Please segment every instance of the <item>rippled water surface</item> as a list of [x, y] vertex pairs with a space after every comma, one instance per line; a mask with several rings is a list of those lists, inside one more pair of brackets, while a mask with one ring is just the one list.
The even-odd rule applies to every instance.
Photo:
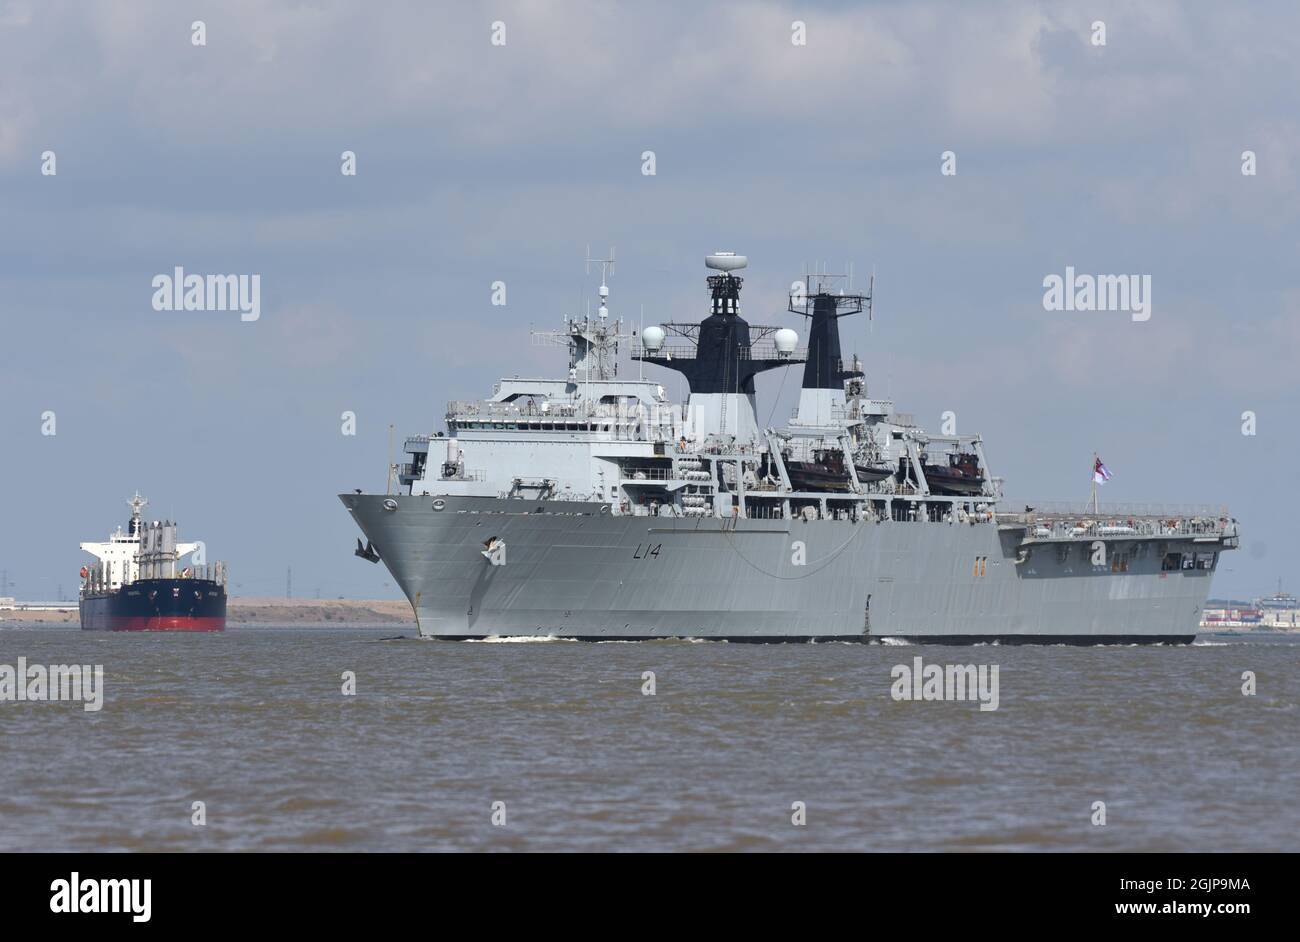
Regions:
[[[85, 633], [69, 628], [0, 628], [0, 664], [103, 664], [106, 694], [102, 711], [90, 714], [74, 703], [0, 703], [0, 850], [1300, 850], [1300, 639], [1204, 639], [1190, 648], [940, 647], [694, 643], [451, 643], [393, 639], [392, 628], [236, 628], [214, 636]], [[968, 702], [895, 702], [890, 695], [892, 666], [924, 662], [999, 665], [1000, 708], [989, 713]], [[1242, 672], [1256, 672], [1258, 695], [1242, 696]], [[206, 803], [207, 826], [190, 823], [194, 801]], [[807, 826], [791, 825], [793, 802], [806, 804]], [[342, 695], [343, 672], [355, 671], [357, 696]], [[492, 803], [505, 802], [506, 826], [492, 826]], [[1106, 826], [1090, 823], [1095, 801], [1106, 802]], [[644, 671], [655, 672], [656, 695], [642, 695]]]

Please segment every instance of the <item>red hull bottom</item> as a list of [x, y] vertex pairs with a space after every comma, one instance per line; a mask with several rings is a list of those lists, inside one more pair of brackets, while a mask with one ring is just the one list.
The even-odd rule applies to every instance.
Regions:
[[83, 628], [90, 630], [131, 631], [219, 632], [225, 629], [225, 616], [202, 617], [182, 616], [105, 616], [93, 619], [93, 624], [83, 624]]

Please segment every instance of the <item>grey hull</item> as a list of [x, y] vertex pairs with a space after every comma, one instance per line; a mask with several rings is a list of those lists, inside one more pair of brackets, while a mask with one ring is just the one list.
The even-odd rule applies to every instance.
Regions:
[[[993, 523], [868, 522], [615, 516], [599, 503], [482, 498], [345, 494], [341, 499], [411, 602], [423, 636], [450, 639], [521, 635], [602, 640], [686, 637], [751, 641], [864, 641], [895, 638], [935, 643], [1174, 643], [1192, 640], [1209, 590], [1211, 570], [1161, 571], [1164, 552], [1217, 549], [1185, 539], [1145, 538], [1116, 542], [1113, 550], [1124, 557], [1123, 571], [1092, 565], [1086, 540], [1020, 549], [1020, 536]], [[504, 545], [503, 564], [494, 565], [483, 553], [492, 540]]]

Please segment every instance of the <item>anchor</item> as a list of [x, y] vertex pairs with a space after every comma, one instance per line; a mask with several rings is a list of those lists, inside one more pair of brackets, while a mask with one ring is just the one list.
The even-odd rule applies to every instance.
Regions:
[[492, 566], [502, 566], [506, 565], [506, 545], [504, 540], [494, 536], [485, 541], [484, 548], [481, 553], [489, 562]]

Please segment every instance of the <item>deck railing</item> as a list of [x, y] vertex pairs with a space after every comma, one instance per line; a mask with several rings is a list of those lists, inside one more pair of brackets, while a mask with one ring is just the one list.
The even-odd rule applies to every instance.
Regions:
[[[1125, 504], [1098, 505], [1095, 509], [1087, 503], [1029, 502], [1022, 511], [997, 511], [996, 518], [999, 523], [1025, 526], [1027, 539], [1048, 540], [1077, 539], [1082, 536], [1105, 538], [1144, 537], [1237, 537], [1237, 525], [1226, 507], [1209, 505]], [[1008, 501], [1001, 506], [1018, 506]]]

